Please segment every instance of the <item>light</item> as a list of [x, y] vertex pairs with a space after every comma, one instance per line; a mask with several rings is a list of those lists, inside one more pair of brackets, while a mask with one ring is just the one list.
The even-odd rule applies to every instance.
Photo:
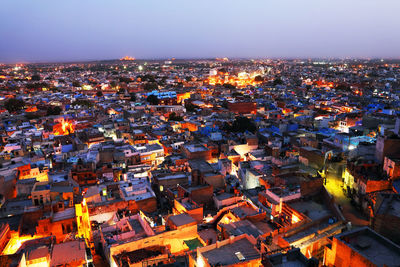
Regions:
[[142, 71], [143, 70], [143, 66], [141, 65], [138, 66], [139, 71]]
[[351, 150], [355, 149], [357, 147], [353, 145], [349, 145], [348, 149]]
[[67, 120], [63, 121], [54, 126], [54, 131], [53, 129], [54, 135], [67, 135], [71, 133], [74, 133], [74, 127], [73, 123]]
[[294, 224], [300, 221], [300, 218], [294, 214], [292, 214], [291, 223]]
[[29, 236], [31, 235], [25, 236], [19, 236], [17, 233], [16, 235], [12, 235], [11, 238], [7, 244], [1, 255], [11, 255], [16, 253], [20, 248], [24, 242], [35, 239], [43, 238], [44, 236], [39, 235]]

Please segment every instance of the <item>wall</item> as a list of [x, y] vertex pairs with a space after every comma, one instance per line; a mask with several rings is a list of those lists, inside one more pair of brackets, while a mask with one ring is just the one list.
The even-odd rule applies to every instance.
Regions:
[[343, 267], [359, 266], [368, 267], [375, 267], [375, 265], [370, 262], [359, 254], [353, 250], [341, 241], [334, 237], [331, 249], [329, 247], [325, 247], [324, 256], [324, 262], [326, 266], [330, 267], [334, 267], [338, 266]]

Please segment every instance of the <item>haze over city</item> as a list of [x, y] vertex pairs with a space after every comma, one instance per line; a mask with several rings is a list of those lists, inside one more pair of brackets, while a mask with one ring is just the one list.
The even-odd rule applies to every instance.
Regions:
[[354, 0], [350, 1], [344, 0], [329, 1], [311, 0], [300, 1], [294, 0], [272, 1], [268, 0], [232, 1], [227, 0], [215, 1], [152, 0], [142, 1], [119, 0], [111, 2], [104, 0], [39, 1], [20, 0], [16, 1], [3, 1], [0, 11], [0, 62], [6, 63], [19, 62], [74, 61], [113, 59], [128, 55], [143, 59], [164, 58], [207, 58], [220, 57], [243, 58], [294, 58], [323, 57], [399, 58], [400, 37], [398, 30], [400, 23], [400, 2], [396, 0]]

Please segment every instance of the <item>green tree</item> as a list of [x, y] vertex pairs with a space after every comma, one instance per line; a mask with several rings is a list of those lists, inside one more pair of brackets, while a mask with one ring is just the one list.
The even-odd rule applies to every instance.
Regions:
[[15, 112], [20, 110], [24, 108], [25, 104], [23, 100], [19, 99], [11, 98], [7, 100], [4, 105], [6, 109], [10, 112]]

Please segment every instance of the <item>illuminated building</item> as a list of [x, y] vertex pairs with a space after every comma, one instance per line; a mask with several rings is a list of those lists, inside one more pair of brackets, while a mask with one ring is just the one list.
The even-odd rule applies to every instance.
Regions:
[[6, 246], [2, 252], [2, 255], [11, 255], [16, 253], [26, 241], [42, 238], [44, 236], [40, 235], [36, 235], [30, 236], [32, 235], [24, 236], [19, 236], [19, 234], [14, 232], [12, 233], [11, 234], [10, 239]]
[[9, 241], [11, 237], [10, 230], [10, 228], [8, 224], [1, 224], [0, 227], [0, 251], [2, 252], [6, 246]]
[[71, 241], [62, 243], [54, 245], [51, 255], [51, 266], [84, 266], [88, 263], [92, 261], [92, 256], [87, 254], [85, 242], [80, 240]]
[[367, 227], [363, 227], [334, 236], [332, 243], [330, 246], [325, 247], [324, 260], [324, 265], [329, 267], [338, 266], [346, 267], [355, 266], [362, 267], [385, 266], [390, 266], [394, 263], [400, 262], [400, 247]]
[[230, 102], [229, 101], [228, 106], [229, 111], [240, 114], [256, 114], [257, 108], [257, 104], [254, 102]]
[[66, 120], [61, 120], [59, 123], [53, 126], [53, 134], [56, 135], [67, 135], [73, 133], [74, 133], [75, 129], [74, 124], [72, 121]]
[[77, 237], [84, 238], [86, 242], [86, 244], [89, 248], [93, 248], [93, 239], [90, 220], [88, 207], [86, 203], [86, 199], [84, 198], [81, 204], [77, 204], [76, 203], [75, 208], [77, 227]]
[[126, 56], [122, 58], [119, 60], [124, 61], [132, 61], [136, 59], [134, 57]]
[[156, 234], [145, 217], [141, 213], [133, 216], [121, 218], [115, 225], [105, 226], [101, 232], [101, 238], [106, 257], [110, 263], [111, 267], [121, 266], [118, 262], [118, 257], [114, 257], [123, 253], [132, 253], [141, 249], [152, 250], [157, 247], [157, 250], [165, 251], [159, 247], [165, 247], [172, 254], [178, 254], [189, 249], [185, 242], [189, 240], [198, 239], [198, 243], [202, 246], [201, 240], [197, 233], [197, 224], [195, 220], [186, 214], [175, 215], [168, 218], [169, 229]]
[[21, 266], [25, 265], [28, 267], [50, 267], [50, 252], [48, 247], [47, 246], [43, 246], [28, 251], [26, 254], [25, 252], [23, 258], [21, 261]]

